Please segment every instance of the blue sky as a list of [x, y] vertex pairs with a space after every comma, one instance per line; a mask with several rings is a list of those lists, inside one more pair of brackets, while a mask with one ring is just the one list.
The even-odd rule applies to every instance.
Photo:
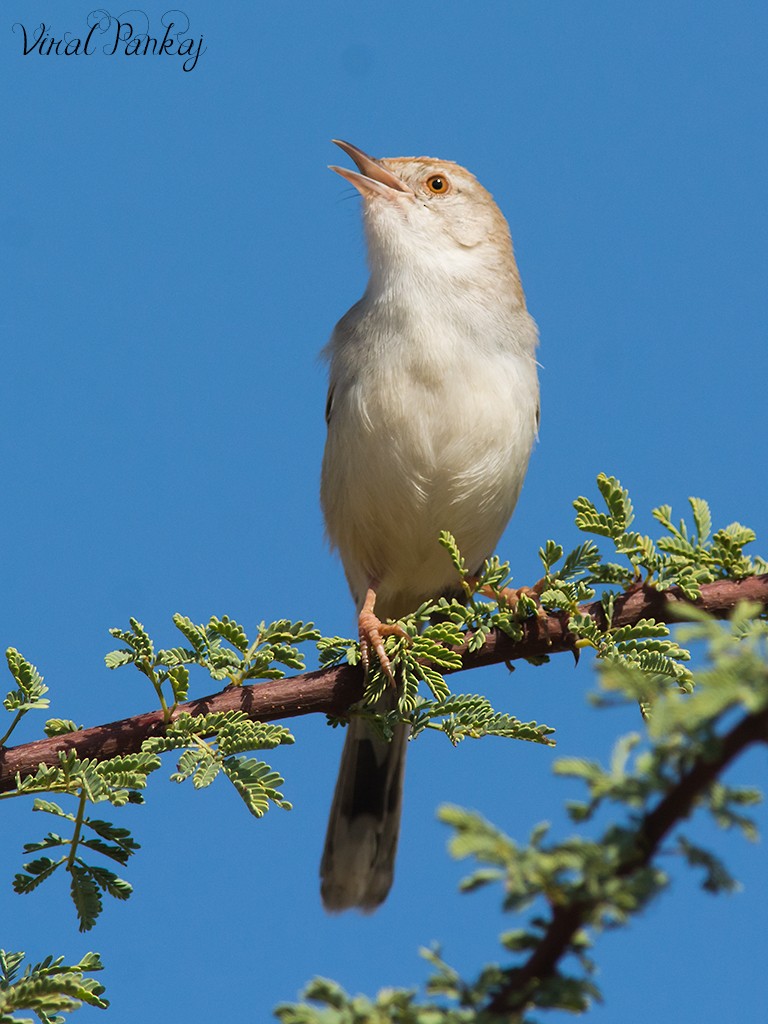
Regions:
[[[343, 159], [329, 139], [343, 137], [376, 155], [434, 155], [463, 162], [492, 191], [510, 223], [529, 304], [541, 331], [542, 429], [520, 505], [499, 549], [520, 583], [538, 579], [537, 549], [549, 536], [569, 545], [577, 541], [570, 502], [606, 470], [630, 488], [644, 531], [652, 507], [666, 501], [682, 512], [688, 494], [708, 498], [718, 526], [739, 519], [766, 537], [765, 427], [768, 115], [767, 12], [759, 3], [493, 2], [475, 4], [188, 2], [189, 33], [207, 47], [190, 73], [177, 57], [23, 56], [17, 23], [81, 36], [93, 5], [67, 0], [4, 0], [0, 14], [0, 126], [3, 143], [0, 406], [2, 645], [18, 647], [47, 676], [54, 715], [94, 724], [150, 709], [153, 696], [127, 671], [107, 673], [108, 628], [139, 617], [164, 646], [175, 642], [171, 615], [313, 619], [325, 633], [351, 634], [355, 618], [340, 566], [324, 545], [317, 493], [324, 434], [325, 370], [317, 356], [336, 320], [362, 293], [366, 278], [357, 197], [326, 165]], [[82, 1021], [261, 1020], [317, 973], [357, 991], [420, 983], [427, 975], [416, 949], [438, 939], [448, 960], [469, 974], [497, 954], [496, 935], [514, 923], [498, 914], [495, 894], [459, 896], [455, 885], [467, 868], [449, 861], [434, 809], [446, 799], [477, 808], [520, 840], [542, 819], [567, 832], [561, 805], [578, 791], [549, 771], [556, 755], [607, 756], [617, 735], [640, 727], [634, 710], [590, 712], [591, 668], [560, 657], [548, 669], [485, 670], [461, 681], [512, 713], [557, 726], [558, 751], [498, 740], [460, 746], [427, 735], [410, 750], [403, 837], [395, 889], [373, 917], [325, 917], [318, 897], [317, 869], [342, 736], [319, 719], [294, 721], [297, 745], [273, 754], [296, 810], [254, 821], [224, 783], [200, 794], [156, 776], [145, 807], [123, 813], [143, 848], [127, 873], [137, 892], [127, 904], [109, 904], [94, 933], [80, 937], [62, 884], [22, 898], [10, 892], [22, 841], [48, 829], [20, 803], [4, 803], [7, 837], [0, 854], [1, 944], [36, 956], [98, 949], [106, 959], [110, 1012], [80, 1011]], [[594, 1021], [722, 1021], [763, 1022], [766, 1002], [764, 848], [700, 827], [690, 834], [715, 840], [745, 889], [733, 898], [709, 898], [675, 865], [672, 891], [626, 931], [598, 939], [597, 955], [606, 1004], [593, 1010]], [[732, 780], [755, 784], [764, 772], [765, 756], [750, 755], [731, 772]], [[166, 4], [142, 5], [156, 34]]]

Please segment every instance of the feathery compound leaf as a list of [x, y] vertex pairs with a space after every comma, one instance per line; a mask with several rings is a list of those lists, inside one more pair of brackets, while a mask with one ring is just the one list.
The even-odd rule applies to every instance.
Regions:
[[611, 538], [618, 542], [626, 532], [634, 517], [632, 506], [628, 493], [614, 477], [608, 477], [602, 473], [597, 476], [597, 484], [608, 509], [608, 515], [598, 512], [594, 504], [585, 497], [580, 497], [574, 501], [574, 507], [577, 511], [576, 524], [579, 529]]
[[79, 931], [84, 932], [90, 930], [94, 925], [103, 908], [99, 887], [93, 877], [91, 870], [83, 865], [76, 863], [70, 867], [71, 885], [71, 894], [76, 910], [79, 922]]
[[11, 953], [0, 949], [0, 1020], [5, 1024], [23, 1024], [20, 1018], [8, 1015], [14, 1012], [25, 1011], [33, 1012], [43, 1024], [55, 1024], [64, 1020], [57, 1014], [71, 1012], [79, 1008], [83, 1003], [104, 1009], [109, 1005], [107, 1001], [100, 998], [105, 988], [94, 979], [84, 977], [84, 974], [104, 969], [98, 954], [88, 953], [76, 965], [65, 965], [63, 957], [54, 958], [49, 956], [41, 963], [27, 966], [20, 976], [19, 969], [24, 957], [24, 953]]
[[167, 727], [167, 735], [146, 740], [142, 748], [155, 754], [186, 746], [178, 761], [178, 769], [171, 777], [172, 781], [181, 783], [192, 776], [195, 789], [204, 788], [211, 784], [222, 769], [233, 784], [251, 812], [258, 817], [263, 816], [271, 802], [290, 810], [290, 805], [276, 789], [284, 780], [265, 763], [239, 756], [241, 752], [259, 749], [270, 749], [283, 744], [293, 743], [294, 739], [289, 730], [282, 726], [252, 721], [241, 710], [197, 716], [183, 714]]
[[476, 589], [489, 588], [495, 593], [502, 590], [511, 583], [510, 567], [508, 562], [501, 562], [497, 556], [493, 556], [485, 561], [477, 580]]
[[651, 515], [662, 525], [673, 534], [678, 532], [672, 520], [672, 507], [669, 505], [662, 505], [653, 509]]
[[133, 839], [129, 830], [125, 828], [115, 826], [111, 823], [100, 819], [89, 819], [84, 820], [85, 826], [102, 838], [113, 843], [128, 854], [132, 853], [140, 848], [140, 844]]
[[132, 754], [120, 755], [94, 765], [95, 771], [108, 789], [106, 799], [113, 803], [124, 803], [123, 795], [124, 791], [134, 791], [144, 789], [147, 784], [147, 776], [160, 768], [160, 761], [158, 757], [146, 751]]
[[220, 619], [214, 616], [209, 621], [208, 628], [211, 632], [232, 644], [235, 648], [243, 653], [248, 649], [248, 637], [243, 627], [238, 623], [226, 616], [224, 616]]
[[446, 734], [454, 745], [466, 738], [479, 738], [486, 735], [492, 735], [552, 745], [553, 741], [547, 738], [555, 731], [549, 727], [532, 722], [524, 723], [512, 716], [495, 711], [488, 699], [480, 695], [464, 694], [448, 694], [444, 698], [433, 701], [420, 701], [408, 720], [414, 737], [427, 728], [438, 728]]
[[[90, 819], [84, 815], [85, 805], [85, 790], [81, 789], [78, 815], [68, 814], [57, 804], [40, 798], [34, 801], [33, 810], [50, 814], [73, 823], [72, 838], [66, 838], [50, 832], [40, 842], [24, 844], [26, 853], [59, 847], [69, 847], [69, 851], [56, 861], [44, 856], [24, 864], [24, 873], [17, 874], [14, 880], [14, 890], [19, 893], [31, 892], [59, 868], [63, 868], [70, 873], [70, 888], [82, 931], [89, 930], [101, 911], [100, 889], [121, 900], [126, 899], [132, 891], [129, 884], [101, 866], [86, 864], [81, 855], [86, 849], [124, 865], [139, 846], [131, 837], [127, 829], [117, 827], [101, 819]], [[79, 768], [83, 763], [76, 760], [68, 762]]]
[[557, 575], [558, 579], [569, 580], [585, 572], [592, 570], [600, 561], [600, 554], [598, 546], [592, 540], [587, 540], [573, 550], [566, 556], [562, 568]]
[[22, 952], [10, 952], [0, 949], [0, 988], [5, 989], [15, 981], [20, 966], [23, 961], [25, 954]]
[[458, 646], [463, 641], [464, 637], [459, 624], [449, 621], [443, 621], [430, 624], [424, 629], [420, 636], [429, 641], [436, 641], [441, 644], [452, 646]]
[[177, 665], [170, 670], [168, 675], [175, 703], [180, 703], [186, 701], [188, 697], [190, 672], [184, 665]]
[[439, 543], [448, 553], [454, 567], [461, 578], [465, 579], [469, 574], [466, 564], [460, 552], [455, 539], [451, 533], [447, 531], [441, 531], [438, 538]]
[[678, 848], [691, 867], [703, 868], [705, 873], [701, 887], [706, 891], [716, 894], [724, 892], [729, 893], [738, 891], [741, 887], [727, 869], [722, 860], [709, 851], [691, 843], [682, 836], [678, 836]]
[[183, 647], [175, 647], [173, 648], [159, 650], [157, 653], [157, 663], [173, 668], [179, 666], [187, 665], [196, 661], [196, 654], [193, 650]]
[[603, 513], [598, 512], [594, 504], [584, 496], [578, 498], [573, 502], [573, 506], [577, 513], [575, 522], [578, 529], [611, 538], [614, 534], [613, 524], [609, 517]]
[[276, 788], [285, 782], [279, 774], [273, 771], [266, 763], [237, 756], [225, 758], [223, 763], [224, 771], [254, 816], [261, 817], [268, 811], [270, 801], [284, 809], [291, 810], [291, 805]]
[[[81, 839], [78, 845], [81, 849], [86, 848], [102, 855], [122, 865], [127, 863], [130, 854], [116, 846], [105, 842], [98, 838], [91, 838], [87, 839]], [[97, 871], [93, 867], [92, 871]]]
[[31, 892], [54, 873], [60, 866], [66, 862], [66, 856], [55, 861], [47, 857], [41, 857], [23, 865], [26, 874], [18, 873], [14, 876], [13, 889], [18, 894], [26, 894]]
[[4, 746], [18, 724], [27, 712], [34, 709], [43, 709], [48, 707], [50, 702], [43, 696], [48, 690], [35, 666], [30, 663], [15, 648], [7, 648], [6, 655], [8, 666], [18, 685], [18, 689], [10, 691], [3, 702], [5, 709], [15, 715], [6, 731], [0, 734], [0, 747]]
[[664, 637], [669, 636], [669, 627], [663, 623], [658, 623], [651, 619], [641, 619], [634, 623], [620, 628], [613, 631], [611, 635], [614, 642], [617, 643], [629, 640], [654, 637]]
[[[136, 655], [134, 651], [123, 649], [119, 649], [105, 654], [105, 664], [108, 669], [115, 669], [124, 665], [134, 663], [136, 659]], [[111, 629], [110, 632], [114, 634]]]
[[[478, 624], [473, 632], [469, 635], [468, 646], [468, 650], [473, 653], [482, 649], [488, 637], [492, 631], [493, 626], [489, 623], [487, 624]], [[500, 623], [500, 628], [503, 628]]]
[[734, 523], [716, 532], [713, 538], [711, 551], [714, 559], [722, 568], [726, 575], [738, 577], [749, 574], [753, 571], [750, 560], [743, 553], [743, 547], [755, 540], [755, 532], [738, 523]]
[[49, 849], [68, 845], [69, 841], [58, 835], [59, 834], [49, 833], [43, 840], [36, 842], [28, 842], [24, 844], [23, 849], [24, 853], [37, 852], [44, 849]]
[[74, 721], [55, 718], [46, 721], [44, 728], [45, 735], [49, 737], [64, 735], [79, 730], [84, 727], [77, 725]]
[[270, 644], [279, 642], [288, 643], [300, 643], [310, 641], [316, 641], [320, 639], [320, 634], [312, 622], [305, 623], [301, 620], [294, 622], [287, 619], [280, 619], [266, 626], [262, 623], [259, 628], [260, 642]]
[[71, 821], [75, 821], [75, 815], [65, 812], [62, 807], [55, 803], [41, 798], [37, 798], [33, 801], [32, 810], [36, 812], [43, 812], [64, 818]]
[[704, 499], [693, 497], [688, 498], [692, 509], [698, 544], [700, 547], [706, 544], [710, 536], [712, 524], [711, 513], [708, 503]]
[[413, 666], [414, 674], [422, 681], [426, 683], [435, 698], [439, 700], [449, 696], [450, 690], [441, 673], [429, 666], [416, 663]]
[[113, 872], [108, 869], [102, 867], [90, 866], [89, 870], [94, 881], [99, 887], [102, 890], [114, 898], [121, 901], [125, 901], [132, 895], [133, 889], [130, 883], [120, 878]]
[[215, 779], [221, 770], [221, 762], [216, 756], [210, 756], [202, 759], [195, 771], [193, 777], [193, 785], [195, 789], [207, 788]]
[[[336, 983], [324, 978], [314, 978], [301, 994], [301, 998], [312, 1002], [278, 1004], [273, 1014], [283, 1024], [474, 1024], [478, 1019], [475, 1009], [454, 1008], [446, 1007], [444, 999], [439, 1003], [417, 1003], [417, 993], [412, 990], [385, 988], [373, 1000], [361, 995], [350, 995]], [[440, 972], [431, 979], [428, 991], [443, 995], [463, 1007], [469, 998], [464, 988], [460, 994], [449, 990], [448, 973], [438, 968]]]
[[617, 532], [621, 533], [625, 532], [633, 520], [634, 514], [628, 491], [624, 489], [616, 478], [600, 473], [597, 478], [597, 485], [605, 501], [612, 519], [616, 525]]
[[20, 691], [28, 700], [35, 701], [44, 693], [49, 689], [43, 683], [43, 678], [33, 664], [28, 661], [14, 648], [7, 648], [6, 657], [9, 669], [17, 683]]
[[[191, 646], [178, 646], [155, 651], [151, 640], [141, 624], [132, 618], [130, 632], [114, 628], [109, 632], [128, 646], [108, 654], [105, 659], [108, 667], [113, 668], [132, 663], [150, 680], [160, 702], [166, 724], [170, 722], [175, 708], [188, 699], [190, 678], [188, 665], [196, 664], [206, 669], [215, 681], [228, 680], [230, 684], [238, 686], [251, 679], [280, 679], [286, 674], [277, 664], [299, 670], [304, 667], [304, 661], [295, 644], [320, 638], [312, 623], [292, 622], [286, 619], [259, 625], [256, 640], [250, 644], [243, 626], [227, 616], [213, 616], [206, 625], [196, 624], [186, 616], [176, 613], [172, 621]], [[165, 687], [170, 686], [170, 698]]]
[[566, 610], [575, 609], [578, 601], [594, 594], [590, 590], [586, 596], [575, 584], [563, 583], [557, 586], [548, 588], [541, 593], [540, 598], [541, 606], [547, 610], [561, 609]]
[[277, 724], [257, 722], [249, 719], [241, 712], [230, 712], [218, 728], [217, 735], [218, 744], [221, 751], [227, 754], [249, 750], [272, 749], [280, 745], [290, 744], [294, 743], [294, 737], [286, 727]]
[[322, 638], [317, 642], [317, 648], [319, 655], [320, 668], [327, 668], [337, 665], [346, 660], [351, 665], [357, 664], [359, 660], [359, 647], [357, 641], [335, 636], [334, 637]]
[[185, 750], [179, 759], [176, 772], [171, 775], [171, 780], [178, 783], [183, 782], [195, 772], [203, 762], [207, 755], [197, 747]]
[[131, 792], [145, 787], [147, 773], [159, 767], [159, 760], [148, 753], [120, 756], [101, 762], [87, 759], [79, 760], [74, 750], [58, 752], [58, 764], [54, 766], [40, 765], [36, 774], [17, 778], [16, 793], [51, 792], [64, 792], [72, 794], [83, 790], [91, 802], [107, 800], [116, 805], [137, 801]]
[[147, 661], [152, 661], [154, 654], [154, 645], [148, 633], [139, 621], [132, 617], [128, 619], [133, 633], [129, 646], [133, 647], [139, 657]]
[[538, 553], [544, 567], [545, 573], [549, 573], [553, 567], [563, 556], [563, 547], [551, 540], [547, 540], [544, 548], [540, 548]]
[[173, 623], [180, 631], [191, 645], [197, 656], [202, 656], [208, 651], [208, 641], [204, 628], [196, 625], [186, 616], [177, 613], [173, 615]]
[[[435, 632], [429, 630], [414, 639], [412, 643], [404, 652], [409, 662], [423, 659], [444, 670], [458, 670], [461, 666], [461, 658], [459, 654], [445, 646], [441, 641], [435, 638]], [[436, 633], [445, 632], [450, 628], [450, 624], [444, 624], [444, 629], [435, 626]]]

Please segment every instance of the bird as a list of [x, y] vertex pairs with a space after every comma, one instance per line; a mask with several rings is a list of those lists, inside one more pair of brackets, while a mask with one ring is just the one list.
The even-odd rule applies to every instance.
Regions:
[[[330, 166], [360, 192], [369, 271], [365, 293], [336, 324], [324, 353], [329, 365], [326, 442], [321, 473], [321, 502], [328, 540], [339, 555], [357, 608], [362, 661], [367, 668], [373, 650], [393, 685], [396, 680], [382, 643], [387, 635], [404, 631], [395, 621], [437, 595], [456, 595], [461, 589], [457, 571], [438, 539], [442, 530], [453, 534], [467, 565], [475, 572], [494, 551], [518, 500], [539, 426], [538, 329], [527, 308], [507, 222], [489, 192], [461, 164], [429, 157], [374, 158], [346, 141], [333, 140], [357, 167]], [[408, 725], [397, 725], [389, 743], [373, 730], [363, 715], [350, 715], [320, 866], [322, 900], [327, 911], [373, 911], [385, 900], [392, 885], [400, 825]], [[376, 707], [383, 711], [396, 706], [396, 688], [391, 685]]]

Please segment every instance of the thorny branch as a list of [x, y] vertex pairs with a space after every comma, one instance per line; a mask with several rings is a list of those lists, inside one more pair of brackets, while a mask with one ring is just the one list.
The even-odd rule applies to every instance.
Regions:
[[[650, 813], [645, 815], [638, 825], [634, 847], [637, 852], [629, 855], [617, 868], [616, 875], [626, 877], [648, 866], [672, 828], [689, 814], [695, 801], [734, 759], [754, 743], [768, 743], [768, 710], [746, 716], [722, 736], [714, 756], [709, 760], [699, 759]], [[508, 971], [506, 983], [501, 986], [485, 1009], [489, 1015], [502, 1016], [510, 1021], [525, 1010], [530, 992], [537, 980], [552, 976], [560, 960], [569, 952], [576, 933], [589, 922], [596, 907], [594, 900], [579, 902], [574, 901], [553, 906], [549, 923], [542, 938], [529, 958], [521, 967]]]
[[[235, 687], [179, 705], [174, 715], [242, 710], [252, 719], [266, 722], [315, 713], [342, 715], [363, 696], [362, 669], [344, 665], [276, 681]], [[79, 758], [101, 760], [138, 751], [145, 739], [165, 733], [162, 709], [114, 722], [0, 750], [0, 793], [14, 790], [17, 777], [35, 773], [39, 765], [56, 765], [60, 751], [75, 750]], [[518, 642], [499, 632], [492, 633], [482, 649], [471, 654], [462, 646], [462, 670], [493, 664], [574, 650], [574, 637], [569, 633], [567, 613], [550, 613], [545, 616], [534, 616], [523, 623], [524, 637]], [[663, 622], [684, 621], [690, 603], [677, 588], [659, 592], [647, 584], [637, 584], [616, 600], [612, 625], [618, 627], [650, 617]], [[726, 617], [739, 601], [754, 601], [768, 608], [768, 574], [736, 580], [726, 579], [701, 586], [701, 598], [694, 603], [717, 617]], [[579, 609], [605, 627], [605, 617], [601, 602], [594, 602]]]

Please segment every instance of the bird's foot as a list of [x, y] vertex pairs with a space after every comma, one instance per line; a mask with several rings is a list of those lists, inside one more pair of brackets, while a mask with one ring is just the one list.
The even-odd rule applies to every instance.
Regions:
[[505, 604], [509, 609], [516, 609], [521, 595], [529, 598], [536, 606], [536, 614], [539, 619], [546, 618], [547, 613], [540, 603], [540, 597], [548, 585], [547, 581], [544, 577], [532, 586], [512, 587], [505, 587], [495, 592], [490, 586], [484, 586], [479, 589], [479, 593]]
[[396, 686], [393, 670], [389, 659], [384, 648], [384, 638], [393, 635], [408, 639], [408, 634], [398, 623], [383, 623], [374, 612], [376, 595], [374, 589], [368, 589], [362, 610], [359, 615], [358, 624], [361, 658], [366, 677], [369, 671], [370, 655], [371, 649], [375, 651], [381, 666], [391, 685]]

